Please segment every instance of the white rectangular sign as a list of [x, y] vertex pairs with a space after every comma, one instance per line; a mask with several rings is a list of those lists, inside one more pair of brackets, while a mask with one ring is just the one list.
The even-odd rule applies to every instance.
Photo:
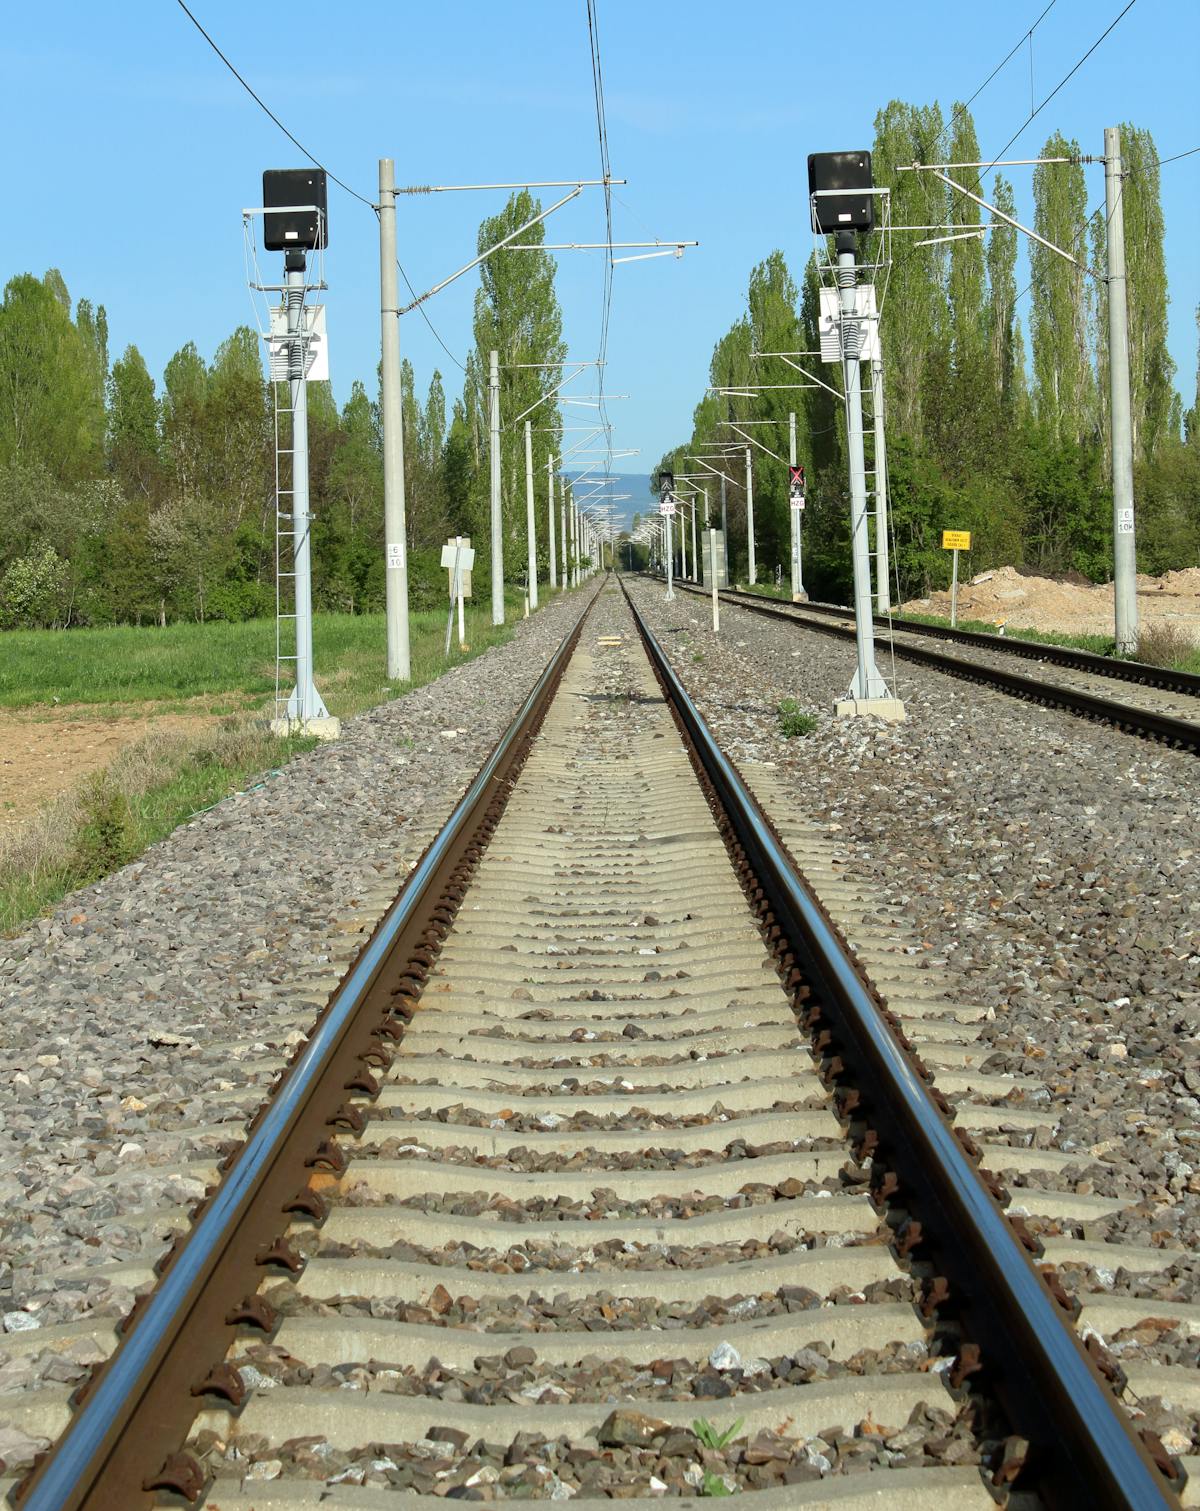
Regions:
[[[304, 312], [307, 339], [306, 352], [306, 380], [311, 382], [328, 381], [330, 377], [325, 305], [305, 305]], [[271, 381], [285, 381], [289, 376], [289, 359], [291, 342], [288, 336], [288, 319], [286, 306], [277, 306], [270, 309], [270, 332], [267, 337], [269, 377]]]
[[[820, 306], [818, 326], [822, 361], [828, 364], [839, 363], [842, 358], [841, 335], [841, 289], [823, 287], [819, 290]], [[878, 356], [879, 350], [875, 289], [872, 284], [858, 285], [855, 294], [855, 307], [859, 320], [860, 361], [872, 361]]]
[[1116, 516], [1116, 533], [1127, 534], [1134, 534], [1134, 511], [1132, 507], [1118, 509]]
[[674, 501], [669, 500], [660, 503], [659, 510], [660, 515], [667, 517], [673, 517], [676, 512], [676, 507]]
[[387, 548], [387, 569], [399, 569], [405, 566], [406, 558], [404, 541], [396, 543], [388, 543]]
[[464, 544], [460, 547], [451, 542], [442, 547], [441, 565], [453, 573], [457, 557], [461, 573], [466, 573], [473, 569], [475, 554], [475, 549]]

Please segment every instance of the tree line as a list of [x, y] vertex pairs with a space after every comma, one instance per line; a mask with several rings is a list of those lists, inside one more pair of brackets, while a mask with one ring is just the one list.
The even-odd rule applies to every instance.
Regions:
[[[978, 162], [981, 156], [970, 110], [956, 104], [947, 122], [938, 106], [891, 101], [876, 117], [872, 157], [875, 183], [890, 188], [893, 226], [946, 227], [952, 240], [917, 246], [939, 232], [893, 234], [890, 267], [876, 274], [883, 360], [893, 582], [903, 600], [945, 583], [949, 569], [939, 538], [944, 527], [972, 530], [974, 570], [1001, 564], [1104, 581], [1112, 570], [1104, 209], [1090, 212], [1079, 144], [1054, 133], [1038, 156], [1066, 160], [1033, 170], [1033, 229], [1086, 264], [1094, 277], [1034, 241], [1029, 243], [1030, 283], [1017, 290], [1017, 230], [927, 173], [899, 171], [915, 162]], [[820, 273], [813, 253], [798, 286], [781, 251], [774, 251], [751, 271], [745, 313], [716, 341], [709, 369], [709, 389], [695, 407], [691, 437], [659, 463], [677, 473], [701, 470], [686, 458], [737, 436], [727, 422], [776, 421], [748, 432], [786, 458], [789, 412], [796, 415], [799, 460], [809, 469], [804, 534], [805, 584], [813, 594], [844, 600], [850, 589], [849, 514], [840, 365], [797, 358], [829, 387], [776, 388], [745, 397], [744, 385], [805, 383], [783, 360], [754, 354], [818, 350]], [[1175, 367], [1167, 348], [1167, 291], [1158, 155], [1148, 130], [1121, 126], [1139, 569], [1150, 573], [1200, 563], [1200, 385], [1187, 412], [1175, 389]], [[758, 563], [787, 577], [790, 555], [786, 465], [754, 448], [755, 523]], [[727, 468], [731, 569], [741, 575], [747, 562], [741, 461]], [[1013, 184], [999, 172], [987, 183], [966, 169], [958, 181], [1018, 220]], [[863, 263], [880, 259], [881, 232], [861, 241]], [[1023, 293], [1031, 295], [1027, 331], [1016, 312]]]
[[[83, 297], [74, 303], [60, 273], [53, 269], [40, 278], [25, 272], [8, 281], [0, 309], [0, 628], [245, 619], [274, 612], [276, 418], [258, 332], [242, 325], [221, 342], [209, 362], [191, 340], [174, 353], [157, 383], [135, 344], [110, 362], [106, 311]], [[502, 492], [506, 575], [515, 584], [526, 576], [524, 427], [510, 422], [530, 406], [538, 497], [544, 500], [547, 457], [561, 452], [561, 414], [552, 393], [565, 350], [553, 259], [543, 251], [499, 253], [482, 265], [474, 312], [475, 345], [464, 366], [462, 394], [448, 405], [443, 375], [435, 369], [422, 403], [410, 362], [402, 364], [402, 414], [411, 602], [415, 610], [441, 604], [447, 592], [439, 549], [448, 534], [468, 533], [482, 546], [489, 536], [487, 353], [500, 351]], [[314, 605], [321, 611], [367, 612], [384, 603], [382, 435], [377, 379], [371, 391], [359, 380], [339, 410], [328, 383], [308, 384]], [[523, 190], [479, 227], [477, 250], [482, 253], [537, 213], [537, 203]], [[488, 552], [476, 555], [475, 592], [489, 588]], [[521, 236], [529, 244], [544, 239], [540, 223]]]

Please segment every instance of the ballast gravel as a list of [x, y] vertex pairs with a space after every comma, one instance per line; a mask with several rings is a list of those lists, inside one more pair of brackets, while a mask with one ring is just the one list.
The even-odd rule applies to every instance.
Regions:
[[[234, 1141], [315, 1017], [334, 983], [442, 823], [592, 595], [590, 588], [558, 599], [516, 627], [511, 641], [451, 670], [439, 680], [346, 722], [339, 742], [317, 748], [187, 823], [116, 875], [67, 897], [53, 912], [0, 944], [0, 1328], [27, 1343], [42, 1325], [122, 1313], [133, 1299], [121, 1280], [89, 1280], [90, 1268], [124, 1260], [150, 1265], [204, 1188], [221, 1140]], [[12, 1369], [0, 1376], [0, 1425], [4, 1395], [21, 1389], [37, 1372]]]
[[[1113, 1242], [1115, 1272], [1121, 1243], [1193, 1253], [1200, 1242], [1200, 765], [1195, 757], [1071, 715], [889, 659], [881, 640], [876, 659], [908, 715], [901, 724], [833, 716], [854, 672], [854, 648], [726, 604], [714, 636], [707, 600], [681, 592], [669, 603], [660, 584], [625, 579], [640, 609], [728, 756], [748, 768], [768, 764], [788, 797], [789, 811], [833, 844], [839, 874], [865, 888], [878, 908], [904, 920], [929, 969], [956, 1000], [988, 1011], [979, 1036], [993, 1051], [980, 1068], [1034, 1084], [1005, 1098], [1012, 1106], [1045, 1113], [1036, 1130], [1017, 1126], [988, 1137], [1074, 1156], [1063, 1172], [1022, 1175], [1020, 1185], [1118, 1196], [1122, 1210], [1094, 1222], [1033, 1221], [1035, 1232]], [[1200, 1305], [1200, 1274], [1184, 1264], [1163, 1277], [1144, 1276], [1147, 1295], [1160, 1281], [1174, 1299]], [[817, 721], [812, 734], [783, 736], [778, 705], [786, 698]], [[1073, 1289], [1107, 1289], [1107, 1273], [1074, 1275]]]

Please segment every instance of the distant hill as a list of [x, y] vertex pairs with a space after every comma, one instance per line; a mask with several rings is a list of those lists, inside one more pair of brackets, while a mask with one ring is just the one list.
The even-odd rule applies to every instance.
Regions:
[[[621, 500], [617, 505], [616, 519], [620, 528], [628, 527], [635, 512], [644, 515], [656, 508], [656, 496], [650, 492], [650, 474], [638, 473], [614, 473], [613, 477], [620, 480], [609, 489], [614, 494], [630, 494], [630, 498]], [[573, 479], [582, 475], [587, 469], [582, 468], [574, 469], [568, 468], [565, 473]], [[583, 490], [588, 489], [585, 483]]]

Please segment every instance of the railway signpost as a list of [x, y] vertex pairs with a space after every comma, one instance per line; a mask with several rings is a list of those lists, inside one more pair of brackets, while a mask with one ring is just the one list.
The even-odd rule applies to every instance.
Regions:
[[663, 470], [660, 474], [660, 501], [659, 512], [665, 519], [665, 543], [667, 587], [666, 597], [669, 602], [674, 599], [673, 582], [673, 533], [672, 524], [676, 509], [673, 493], [675, 480], [673, 472]]
[[862, 362], [870, 363], [875, 351], [878, 320], [871, 285], [859, 286], [858, 235], [875, 229], [874, 188], [870, 153], [865, 151], [810, 154], [808, 168], [812, 229], [823, 242], [833, 236], [837, 264], [827, 263], [836, 279], [834, 287], [821, 290], [822, 307], [827, 317], [828, 331], [822, 338], [822, 357], [841, 362], [846, 409], [857, 667], [846, 696], [835, 703], [837, 716], [871, 715], [895, 722], [904, 719], [904, 704], [892, 694], [876, 665], [863, 426]]
[[[318, 269], [328, 238], [326, 173], [317, 168], [266, 170], [262, 175], [264, 249], [284, 253], [284, 284], [268, 286], [280, 293], [284, 302], [270, 313], [269, 368], [275, 400], [276, 630], [276, 708], [271, 731], [285, 736], [299, 731], [325, 740], [338, 737], [340, 722], [330, 716], [313, 679], [313, 649], [307, 384], [329, 375], [320, 312], [305, 302], [309, 293], [325, 285]], [[290, 662], [294, 682], [285, 704], [282, 697], [282, 669]], [[316, 281], [309, 281], [308, 254], [319, 256]]]
[[952, 628], [956, 627], [957, 617], [957, 598], [959, 554], [960, 550], [970, 551], [971, 547], [971, 535], [970, 531], [954, 530], [943, 530], [942, 535], [942, 549], [953, 552], [951, 594], [951, 612], [950, 623]]
[[455, 536], [442, 548], [441, 565], [449, 571], [449, 587], [450, 605], [445, 642], [445, 654], [448, 658], [454, 614], [457, 605], [458, 625], [460, 650], [466, 651], [464, 615], [464, 598], [472, 596], [471, 583], [471, 574], [474, 564], [475, 552], [470, 543], [470, 537]]

